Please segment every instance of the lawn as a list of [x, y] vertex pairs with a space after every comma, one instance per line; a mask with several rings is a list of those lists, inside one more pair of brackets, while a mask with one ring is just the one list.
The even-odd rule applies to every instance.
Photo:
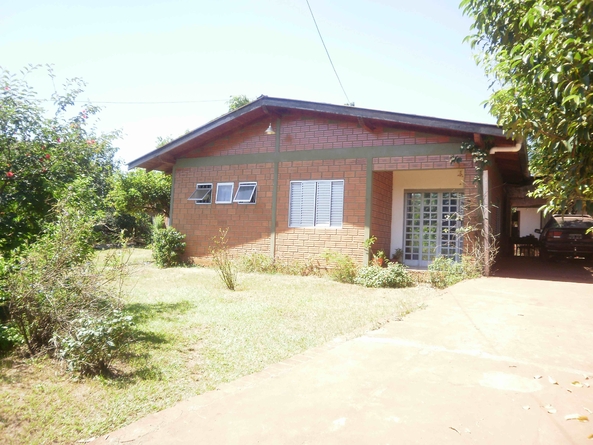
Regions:
[[352, 337], [379, 326], [387, 319], [402, 316], [418, 308], [437, 292], [427, 287], [400, 289], [371, 289], [333, 282], [326, 278], [256, 274], [240, 274], [238, 290], [234, 292], [226, 290], [213, 269], [192, 267], [159, 270], [150, 262], [150, 251], [137, 249], [131, 259], [134, 271], [128, 280], [126, 307], [136, 319], [138, 334], [128, 361], [117, 364], [117, 375], [111, 378], [76, 379], [47, 358], [23, 359], [8, 356], [0, 362], [0, 444], [70, 443], [107, 433], [151, 413], [171, 406], [181, 400], [214, 389], [220, 384], [261, 370], [267, 366], [324, 343], [338, 336]]

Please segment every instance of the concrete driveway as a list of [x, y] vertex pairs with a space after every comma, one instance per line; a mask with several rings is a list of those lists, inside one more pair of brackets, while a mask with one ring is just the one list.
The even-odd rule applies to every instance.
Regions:
[[273, 366], [259, 374], [241, 379], [218, 390], [195, 397], [99, 439], [94, 443], [163, 444], [553, 444], [593, 444], [593, 357], [593, 284], [506, 278], [484, 278], [458, 284], [427, 303], [426, 308], [353, 340], [332, 343]]

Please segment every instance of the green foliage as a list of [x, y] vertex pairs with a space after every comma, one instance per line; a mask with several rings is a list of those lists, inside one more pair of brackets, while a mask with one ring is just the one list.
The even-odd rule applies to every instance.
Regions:
[[235, 111], [237, 109], [250, 103], [252, 101], [245, 95], [234, 95], [236, 96], [231, 96], [227, 102], [229, 112]]
[[159, 148], [163, 146], [168, 144], [174, 140], [173, 136], [169, 135], [168, 136], [161, 137], [163, 136], [158, 136], [155, 143], [156, 148]]
[[172, 267], [180, 264], [180, 257], [185, 250], [186, 244], [184, 241], [185, 235], [181, 233], [172, 227], [163, 228], [156, 222], [152, 235], [152, 254], [157, 266], [161, 268]]
[[377, 265], [371, 265], [360, 269], [357, 275], [354, 279], [354, 283], [367, 287], [376, 288], [402, 288], [412, 286], [414, 282], [405, 265], [398, 263], [390, 263], [385, 267], [381, 267]]
[[463, 0], [460, 5], [466, 15], [474, 20], [473, 33], [468, 39], [480, 52], [478, 59], [493, 82], [495, 90], [488, 102], [500, 125], [512, 136], [527, 140], [531, 146], [530, 169], [536, 178], [533, 196], [546, 199], [548, 203], [545, 209], [553, 212], [570, 210], [580, 201], [593, 202], [593, 86], [592, 82], [593, 38], [593, 3], [589, 0], [528, 0], [524, 1], [506, 0]]
[[[110, 324], [113, 320], [112, 314], [120, 310], [123, 280], [126, 274], [125, 262], [122, 257], [110, 256], [101, 269], [92, 260], [93, 250], [89, 241], [92, 237], [94, 221], [81, 212], [62, 205], [55, 210], [55, 222], [49, 224], [38, 240], [24, 251], [17, 265], [4, 278], [4, 287], [9, 295], [8, 306], [11, 326], [18, 330], [19, 335], [31, 355], [46, 352], [53, 356], [66, 358], [63, 347], [69, 350], [68, 361], [78, 361], [77, 353], [69, 343], [71, 338], [77, 338], [80, 351], [87, 349], [85, 357], [79, 359], [86, 364], [76, 369], [84, 372], [105, 371], [111, 362], [105, 360], [105, 356], [98, 353], [94, 355], [89, 350], [95, 348], [92, 337], [77, 336], [82, 318]], [[111, 358], [117, 356], [112, 352]]]
[[326, 261], [330, 263], [328, 274], [333, 280], [344, 283], [353, 283], [358, 271], [358, 267], [351, 257], [342, 253], [333, 251], [326, 251], [323, 255]]
[[108, 201], [114, 208], [117, 214], [128, 214], [137, 217], [141, 217], [146, 214], [153, 216], [160, 214], [168, 216], [170, 206], [171, 184], [171, 176], [157, 171], [152, 171], [148, 172], [143, 169], [135, 169], [128, 172], [118, 172], [113, 175], [113, 181], [112, 188], [108, 196]]
[[259, 253], [252, 253], [247, 255], [242, 256], [240, 260], [240, 267], [242, 271], [249, 272], [274, 274], [276, 273], [288, 275], [305, 276], [309, 276], [313, 275], [317, 276], [321, 275], [321, 268], [316, 258], [309, 258], [303, 261], [293, 260], [275, 260], [266, 255]]
[[463, 268], [462, 264], [444, 256], [439, 256], [428, 266], [431, 285], [436, 288], [442, 289], [452, 285], [463, 280], [464, 278]]
[[[53, 110], [42, 108], [42, 102], [27, 81], [27, 77], [36, 67], [31, 67], [24, 70], [20, 77], [0, 68], [0, 254], [8, 256], [13, 249], [35, 240], [40, 233], [53, 205], [63, 196], [72, 193], [72, 187], [82, 196], [86, 194], [85, 207], [99, 207], [109, 188], [108, 178], [115, 169], [114, 155], [116, 150], [112, 143], [118, 134], [97, 135], [92, 125], [93, 116], [99, 112], [99, 108], [89, 104], [78, 106], [75, 102], [83, 90], [84, 84], [80, 79], [73, 79], [66, 82], [63, 93], [56, 93], [52, 96]], [[48, 75], [53, 78], [53, 72], [48, 68]]]
[[98, 316], [85, 314], [73, 320], [70, 324], [68, 332], [62, 335], [57, 334], [52, 341], [59, 345], [56, 356], [66, 362], [69, 370], [84, 375], [104, 374], [109, 371], [114, 360], [124, 352], [134, 327], [131, 316], [125, 314], [117, 308]]
[[18, 329], [10, 324], [6, 324], [0, 323], [0, 355], [4, 352], [11, 351], [14, 347], [23, 343], [23, 338], [19, 333]]
[[482, 265], [478, 260], [470, 256], [464, 256], [461, 262], [457, 262], [450, 258], [439, 256], [428, 266], [430, 278], [430, 282], [433, 287], [441, 289], [448, 287], [466, 279], [477, 278], [482, 275]]
[[237, 272], [230, 254], [228, 246], [227, 234], [229, 229], [219, 229], [219, 235], [212, 238], [212, 244], [209, 248], [213, 263], [221, 280], [229, 290], [235, 290], [238, 281]]
[[252, 273], [277, 273], [277, 266], [274, 261], [270, 256], [255, 252], [242, 256], [240, 260], [240, 265], [241, 269], [245, 272]]

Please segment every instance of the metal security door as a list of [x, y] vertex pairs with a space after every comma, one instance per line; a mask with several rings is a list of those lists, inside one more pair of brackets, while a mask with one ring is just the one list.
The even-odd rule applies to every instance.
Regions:
[[456, 261], [460, 261], [462, 250], [462, 239], [456, 231], [461, 227], [461, 214], [463, 194], [455, 192], [413, 192], [406, 194], [404, 245], [404, 261], [408, 266], [425, 267], [437, 256], [441, 255], [452, 258]]

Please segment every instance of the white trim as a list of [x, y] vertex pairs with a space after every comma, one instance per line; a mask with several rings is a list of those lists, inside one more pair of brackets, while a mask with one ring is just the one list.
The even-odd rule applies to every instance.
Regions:
[[[193, 200], [198, 205], [208, 205], [212, 203], [212, 189], [213, 183], [198, 183], [194, 192], [190, 196], [187, 200]], [[210, 191], [200, 198], [194, 197], [194, 195], [197, 195], [198, 190], [203, 190], [207, 189]], [[209, 197], [209, 201], [204, 201], [205, 197]]]
[[[239, 184], [236, 192], [233, 201], [240, 204], [256, 204], [257, 182], [239, 182]], [[244, 191], [244, 190], [250, 188], [248, 187], [253, 187], [250, 194], [248, 198], [238, 198], [240, 192]]]
[[[217, 183], [216, 198], [215, 203], [218, 204], [232, 204], [233, 191], [234, 187], [234, 182], [225, 182], [223, 183]], [[219, 200], [219, 195], [220, 187], [222, 186], [230, 186], [230, 191], [229, 195], [228, 200]]]

